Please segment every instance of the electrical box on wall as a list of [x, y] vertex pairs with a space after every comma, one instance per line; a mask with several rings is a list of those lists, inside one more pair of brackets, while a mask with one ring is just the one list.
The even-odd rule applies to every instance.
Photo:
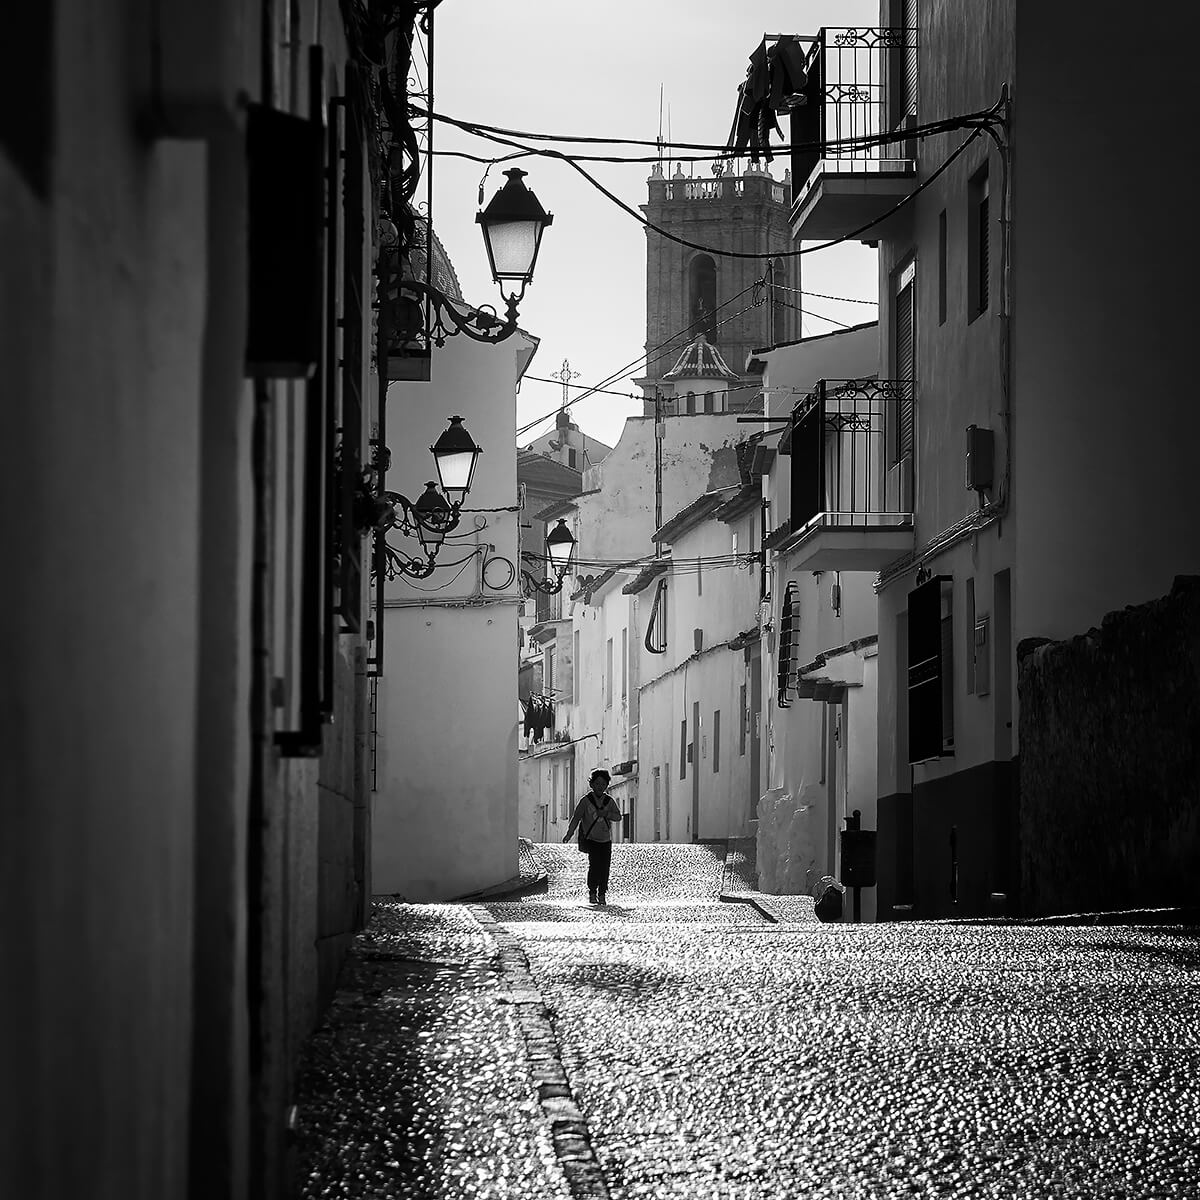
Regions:
[[982, 491], [991, 489], [993, 485], [994, 463], [994, 441], [992, 429], [969, 425], [966, 429], [966, 453], [965, 460], [966, 487], [971, 490]]

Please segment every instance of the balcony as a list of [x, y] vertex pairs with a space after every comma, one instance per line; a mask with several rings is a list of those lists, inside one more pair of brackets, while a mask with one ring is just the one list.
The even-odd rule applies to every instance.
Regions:
[[790, 432], [791, 474], [791, 535], [780, 549], [792, 567], [811, 570], [878, 571], [913, 548], [913, 483], [915, 448], [915, 386], [913, 380], [823, 380], [794, 408]]
[[[791, 212], [792, 236], [804, 240], [821, 240], [845, 236], [882, 217], [916, 188], [916, 142], [902, 137], [885, 144], [865, 140], [890, 132], [902, 134], [917, 121], [917, 30], [903, 28], [822, 29], [807, 52], [805, 102], [791, 112], [791, 141], [793, 145], [820, 143], [822, 148], [792, 151], [793, 202]], [[863, 240], [874, 241], [879, 237], [879, 226], [864, 231]]]

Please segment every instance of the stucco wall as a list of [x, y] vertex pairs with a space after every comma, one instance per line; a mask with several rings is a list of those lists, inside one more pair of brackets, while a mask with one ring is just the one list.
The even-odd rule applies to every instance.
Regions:
[[1200, 616], [1200, 578], [1180, 579], [1166, 598], [1107, 615], [1098, 629], [1068, 641], [1025, 647], [1019, 665], [1022, 748], [1020, 766], [1021, 870], [1025, 910], [1031, 914], [1196, 903], [1200, 900]]
[[514, 609], [497, 607], [484, 612], [450, 608], [388, 611], [389, 660], [387, 680], [396, 684], [379, 688], [379, 778], [373, 811], [373, 890], [378, 894], [398, 894], [415, 901], [444, 900], [499, 883], [517, 873], [517, 736], [512, 704], [516, 686]]
[[[587, 489], [600, 489], [597, 494], [580, 496], [577, 505], [579, 522], [577, 560], [624, 560], [652, 554], [655, 510], [655, 446], [653, 418], [628, 417], [616, 446], [599, 467], [588, 472], [584, 482]], [[738, 482], [736, 460], [730, 447], [746, 437], [746, 427], [736, 423], [736, 414], [672, 416], [664, 419], [663, 462], [663, 521], [668, 520], [702, 493], [719, 486]]]
[[[517, 616], [521, 606], [518, 582], [502, 564], [517, 564], [516, 455], [512, 452], [519, 337], [492, 347], [456, 337], [434, 353], [430, 383], [393, 384], [389, 390], [389, 441], [393, 454], [388, 486], [415, 499], [435, 471], [428, 448], [455, 413], [483, 449], [461, 524], [440, 552], [438, 570], [427, 580], [398, 579], [387, 586], [385, 673], [378, 692], [378, 781], [372, 810], [373, 890], [421, 901], [450, 898], [497, 884], [516, 875], [518, 824]], [[397, 533], [391, 540], [413, 553], [417, 543]], [[484, 570], [480, 564], [493, 557], [496, 566]]]
[[1200, 572], [1200, 539], [1196, 535], [1196, 447], [1200, 442], [1200, 409], [1188, 395], [1194, 333], [1194, 273], [1179, 247], [1191, 228], [1194, 206], [1185, 188], [1157, 184], [1139, 170], [1130, 185], [1108, 187], [1100, 205], [1080, 183], [1120, 146], [1142, 163], [1172, 163], [1178, 151], [1172, 123], [1148, 115], [1187, 112], [1193, 101], [1191, 49], [1200, 30], [1200, 15], [1192, 5], [1180, 11], [1167, 39], [1132, 37], [1121, 68], [1127, 78], [1153, 81], [1152, 95], [1139, 104], [1113, 105], [1101, 121], [1091, 119], [1088, 95], [1113, 22], [1128, 21], [1128, 8], [1106, 0], [1089, 8], [1087, 21], [1056, 5], [1024, 5], [1018, 27], [1018, 87], [1014, 115], [1019, 141], [1014, 187], [1014, 324], [1017, 500], [1021, 514], [1017, 531], [1020, 572], [1015, 615], [1017, 637], [1064, 638], [1097, 623], [1106, 612], [1167, 592], [1176, 574]]

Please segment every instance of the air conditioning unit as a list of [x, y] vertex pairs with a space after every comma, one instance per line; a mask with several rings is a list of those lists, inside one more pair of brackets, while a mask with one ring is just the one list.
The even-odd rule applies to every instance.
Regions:
[[970, 425], [966, 429], [966, 448], [965, 465], [966, 485], [968, 489], [980, 492], [991, 489], [993, 485], [994, 465], [994, 445], [993, 430], [986, 428]]

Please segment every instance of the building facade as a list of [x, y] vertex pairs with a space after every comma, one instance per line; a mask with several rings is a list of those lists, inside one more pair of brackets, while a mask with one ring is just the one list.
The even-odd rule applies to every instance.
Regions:
[[[432, 467], [428, 448], [445, 424], [435, 397], [450, 395], [474, 441], [483, 448], [459, 525], [448, 535], [430, 577], [414, 578], [401, 574], [388, 582], [384, 610], [387, 669], [376, 690], [375, 783], [372, 808], [372, 870], [375, 892], [421, 902], [449, 900], [501, 884], [517, 875], [517, 733], [513, 702], [518, 693], [518, 617], [524, 605], [520, 571], [517, 459], [511, 451], [516, 429], [516, 387], [536, 348], [536, 340], [521, 332], [492, 346], [459, 336], [432, 350], [429, 381], [391, 383], [388, 399], [399, 411], [427, 415], [428, 429], [395, 444], [389, 476], [396, 485], [418, 489]], [[404, 553], [419, 555], [417, 537], [391, 532], [388, 540]]]
[[[771, 893], [811, 893], [823, 876], [843, 874], [840, 833], [857, 810], [863, 828], [876, 827], [877, 623], [873, 573], [808, 556], [805, 524], [792, 483], [803, 484], [812, 465], [799, 458], [794, 427], [779, 436], [778, 414], [786, 418], [824, 383], [831, 389], [857, 379], [867, 386], [875, 372], [879, 329], [874, 323], [755, 352], [751, 366], [760, 372], [766, 407], [763, 443], [778, 449], [767, 461], [761, 488], [769, 525], [762, 548], [769, 581], [769, 599], [762, 613], [765, 641], [760, 703], [765, 717], [762, 790], [756, 832], [760, 887]], [[832, 478], [858, 465], [863, 446], [844, 440], [864, 437], [851, 432], [826, 441], [824, 464]], [[864, 894], [863, 913], [869, 921], [874, 915], [874, 894]]]
[[[1176, 195], [1148, 197], [1137, 188], [1106, 189], [1103, 205], [1090, 192], [1088, 166], [1105, 146], [1137, 143], [1139, 156], [1167, 153], [1167, 133], [1143, 99], [1119, 107], [1111, 122], [1066, 123], [1101, 45], [1092, 19], [1120, 16], [1114, 4], [1090, 13], [1086, 29], [1049, 10], [1006, 0], [966, 8], [897, 1], [882, 4], [879, 29], [822, 30], [808, 38], [806, 101], [791, 114], [791, 135], [794, 152], [792, 230], [796, 239], [853, 238], [878, 244], [880, 316], [877, 379], [823, 386], [795, 407], [791, 433], [792, 559], [798, 567], [872, 571], [878, 606], [878, 914], [882, 918], [1021, 912], [1031, 880], [1022, 878], [1018, 653], [1023, 641], [1083, 634], [1109, 611], [1166, 595], [1176, 575], [1195, 573], [1200, 555], [1186, 498], [1190, 472], [1180, 447], [1195, 442], [1195, 408], [1167, 398], [1181, 365], [1186, 288], [1170, 233], [1184, 215]], [[1133, 48], [1130, 67], [1164, 81], [1167, 108], [1184, 101], [1173, 80], [1186, 68], [1180, 41], [1163, 62], [1141, 42]], [[916, 131], [849, 155], [831, 139], [852, 120], [861, 131]], [[1163, 421], [1136, 421], [1128, 411], [1130, 394], [1163, 395]], [[1153, 290], [1161, 302], [1152, 311], [1113, 303], [1114, 284], [1129, 296]], [[1128, 837], [1112, 822], [1103, 830], [1078, 828], [1077, 838]], [[1138, 835], [1139, 853], [1153, 857], [1164, 831]], [[1145, 729], [1146, 754], [1153, 754], [1154, 729]]]
[[20, 972], [6, 972], [0, 1009], [11, 1031], [3, 1063], [0, 1192], [8, 1196], [280, 1196], [288, 1192], [287, 1124], [299, 1047], [314, 1025], [370, 898], [364, 765], [369, 585], [340, 552], [364, 547], [338, 490], [338, 466], [365, 463], [377, 394], [370, 371], [377, 179], [368, 163], [381, 127], [357, 30], [331, 5], [90, 6], [70, 2], [31, 9], [13, 65], [15, 87], [30, 99], [0, 130], [1, 337], [8, 376], [3, 465], [3, 539], [22, 577], [4, 592], [6, 745], [0, 790], [6, 798], [0, 872], [4, 948]]

